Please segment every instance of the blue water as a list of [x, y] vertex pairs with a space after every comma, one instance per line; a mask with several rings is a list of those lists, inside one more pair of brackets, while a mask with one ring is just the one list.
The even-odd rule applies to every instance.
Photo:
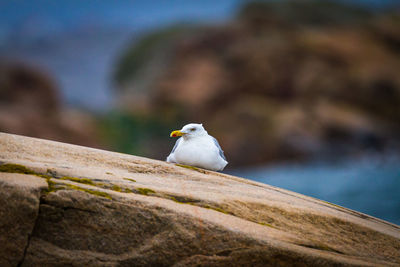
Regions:
[[283, 164], [275, 166], [251, 168], [242, 170], [231, 171], [230, 173], [239, 176], [293, 191], [327, 201], [358, 211], [377, 217], [396, 224], [400, 225], [400, 158], [396, 156], [371, 156], [358, 159], [349, 159], [336, 162], [314, 162], [299, 164]]

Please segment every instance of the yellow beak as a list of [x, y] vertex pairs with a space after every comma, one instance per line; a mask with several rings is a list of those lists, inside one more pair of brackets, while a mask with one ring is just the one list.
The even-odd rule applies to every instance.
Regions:
[[170, 137], [177, 137], [182, 136], [185, 134], [183, 133], [179, 130], [177, 130], [172, 132], [171, 131]]

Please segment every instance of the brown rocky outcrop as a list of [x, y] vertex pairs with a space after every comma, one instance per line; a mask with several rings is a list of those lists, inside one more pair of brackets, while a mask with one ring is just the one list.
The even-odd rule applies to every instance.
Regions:
[[0, 138], [0, 230], [0, 265], [5, 266], [168, 266], [278, 266], [283, 265], [316, 266], [332, 265], [339, 266], [395, 266], [400, 264], [400, 230], [399, 226], [338, 206], [282, 189], [236, 177], [186, 166], [179, 166], [145, 158], [21, 136], [1, 133]]
[[[399, 13], [394, 10], [377, 12], [332, 1], [294, 1], [264, 1], [245, 3], [236, 18], [226, 24], [177, 30], [165, 29], [148, 35], [128, 50], [119, 67], [116, 77], [120, 88], [122, 105], [133, 114], [139, 112], [158, 118], [171, 125], [183, 125], [189, 122], [202, 122], [221, 143], [232, 166], [258, 164], [279, 160], [298, 159], [321, 155], [340, 156], [372, 150], [379, 151], [393, 147], [393, 143], [398, 142], [400, 134], [400, 78]], [[165, 155], [168, 150], [158, 153]]]
[[75, 110], [66, 110], [63, 106], [62, 100], [55, 81], [49, 77], [47, 73], [33, 66], [15, 63], [8, 63], [0, 62], [0, 131], [54, 140], [95, 147], [99, 146], [100, 142], [97, 136], [94, 121], [91, 115]]

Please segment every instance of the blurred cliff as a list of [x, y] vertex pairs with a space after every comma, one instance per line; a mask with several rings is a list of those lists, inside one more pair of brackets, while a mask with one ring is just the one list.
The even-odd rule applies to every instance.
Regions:
[[374, 10], [327, 1], [247, 2], [231, 23], [215, 26], [178, 25], [152, 32], [133, 44], [121, 58], [115, 74], [119, 109], [105, 117], [101, 122], [104, 136], [121, 150], [162, 159], [167, 155], [172, 146], [168, 138], [168, 132], [189, 122], [203, 122], [210, 133], [219, 139], [232, 166], [262, 163], [280, 160], [301, 159], [325, 155], [336, 157], [373, 151], [382, 151], [397, 147], [400, 139], [400, 10]]
[[45, 73], [32, 66], [28, 66], [20, 63], [7, 63], [3, 62], [0, 66], [0, 131], [41, 138], [95, 147], [99, 146], [99, 140], [94, 119], [91, 115], [74, 110], [67, 109], [63, 107], [61, 98], [59, 94], [58, 88], [53, 80]]

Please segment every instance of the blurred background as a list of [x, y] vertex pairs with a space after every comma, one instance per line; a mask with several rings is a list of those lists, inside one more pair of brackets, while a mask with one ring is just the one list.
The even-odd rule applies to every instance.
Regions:
[[400, 3], [396, 0], [363, 0], [323, 1], [319, 0], [275, 1], [206, 0], [198, 1], [172, 0], [168, 1], [20, 0], [0, 0], [0, 131], [83, 145], [164, 160], [176, 141], [168, 137], [170, 132], [190, 122], [202, 122], [210, 134], [219, 140], [229, 162], [226, 172], [312, 196], [400, 224]]

